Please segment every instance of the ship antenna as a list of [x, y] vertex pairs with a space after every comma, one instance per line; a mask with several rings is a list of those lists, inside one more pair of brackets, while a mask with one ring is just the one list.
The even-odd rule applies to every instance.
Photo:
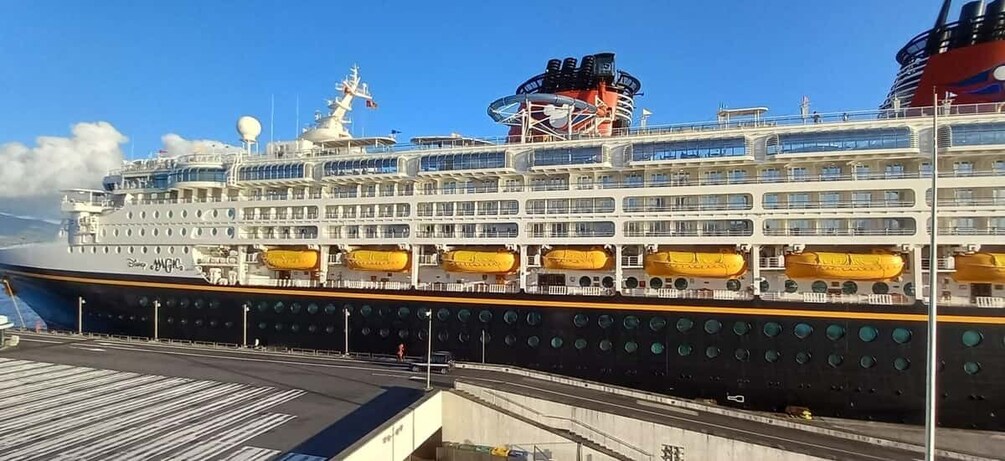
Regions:
[[274, 121], [275, 103], [274, 92], [271, 96], [270, 115], [270, 135], [269, 140], [270, 150], [274, 140]]

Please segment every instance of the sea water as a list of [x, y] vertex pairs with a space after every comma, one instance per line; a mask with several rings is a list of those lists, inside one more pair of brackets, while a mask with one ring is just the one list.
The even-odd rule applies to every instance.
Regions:
[[18, 299], [17, 306], [20, 310], [20, 317], [14, 303], [11, 299], [0, 292], [0, 315], [4, 315], [17, 327], [22, 327], [22, 317], [24, 326], [31, 329], [35, 328], [36, 324], [40, 324], [45, 329], [44, 323], [33, 310], [22, 301]]

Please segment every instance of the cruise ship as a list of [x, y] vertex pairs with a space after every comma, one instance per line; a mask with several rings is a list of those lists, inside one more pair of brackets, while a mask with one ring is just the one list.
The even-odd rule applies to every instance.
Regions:
[[[878, 110], [816, 113], [806, 104], [796, 117], [771, 117], [765, 107], [719, 109], [710, 123], [654, 125], [636, 103], [642, 82], [616, 65], [613, 53], [548, 60], [544, 70], [488, 106], [487, 113], [506, 133], [494, 140], [451, 134], [399, 141], [395, 135], [354, 138], [347, 129], [353, 104], [376, 105], [357, 67], [337, 85], [336, 95], [295, 140], [258, 145], [261, 125], [251, 116], [237, 122], [243, 147], [129, 161], [104, 179], [102, 190], [66, 190], [61, 205], [66, 218], [57, 241], [0, 250], [0, 277], [9, 292], [25, 300], [54, 329], [220, 342], [391, 354], [403, 343], [409, 355], [425, 354], [427, 342], [464, 360], [509, 364], [743, 408], [774, 411], [801, 405], [817, 414], [912, 423], [924, 421], [927, 302], [935, 296], [940, 322], [938, 389], [940, 425], [1005, 431], [1005, 95], [1005, 0], [967, 2], [954, 23], [946, 0], [933, 28], [911, 40], [895, 57], [902, 68]], [[928, 243], [934, 229], [939, 243], [932, 260]], [[931, 177], [937, 170], [939, 186], [933, 198]], [[937, 223], [929, 220], [933, 200], [938, 207]], [[930, 271], [937, 271], [937, 287], [928, 287]]]

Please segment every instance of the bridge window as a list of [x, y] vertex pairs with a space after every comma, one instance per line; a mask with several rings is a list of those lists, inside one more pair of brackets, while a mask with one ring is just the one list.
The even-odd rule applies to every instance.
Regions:
[[1005, 123], [986, 123], [983, 124], [954, 125], [950, 127], [951, 132], [952, 146], [967, 146], [986, 145], [1005, 144]]
[[767, 144], [767, 154], [806, 153], [863, 150], [892, 149], [911, 148], [910, 130], [906, 128], [889, 128], [851, 131], [804, 133], [780, 135], [769, 140]]
[[238, 178], [243, 181], [250, 180], [272, 180], [289, 179], [304, 178], [305, 174], [305, 165], [301, 163], [296, 164], [287, 164], [265, 165], [242, 167], [239, 171]]
[[[205, 168], [187, 168], [176, 171], [173, 175], [173, 179], [175, 183], [188, 182], [224, 182], [226, 176], [225, 171], [221, 169]], [[158, 175], [154, 175], [154, 182], [158, 183]]]
[[656, 161], [741, 156], [746, 155], [746, 142], [744, 138], [731, 138], [727, 139], [693, 140], [643, 144], [637, 144], [633, 146], [632, 161]]
[[533, 166], [577, 165], [586, 164], [598, 164], [603, 162], [603, 155], [602, 148], [598, 147], [591, 147], [589, 148], [574, 148], [541, 150], [533, 153]]
[[420, 159], [420, 172], [428, 172], [466, 170], [497, 168], [501, 168], [505, 167], [505, 152], [483, 152], [480, 153], [432, 155], [424, 157]]
[[328, 162], [324, 164], [324, 177], [330, 177], [376, 174], [392, 174], [398, 172], [398, 158], [367, 158], [369, 159], [345, 160]]

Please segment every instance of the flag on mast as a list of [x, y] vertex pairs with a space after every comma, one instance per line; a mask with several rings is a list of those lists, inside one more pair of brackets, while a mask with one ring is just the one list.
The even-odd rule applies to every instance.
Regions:
[[367, 99], [365, 102], [365, 106], [368, 108], [372, 109], [376, 109], [378, 104], [371, 99]]

